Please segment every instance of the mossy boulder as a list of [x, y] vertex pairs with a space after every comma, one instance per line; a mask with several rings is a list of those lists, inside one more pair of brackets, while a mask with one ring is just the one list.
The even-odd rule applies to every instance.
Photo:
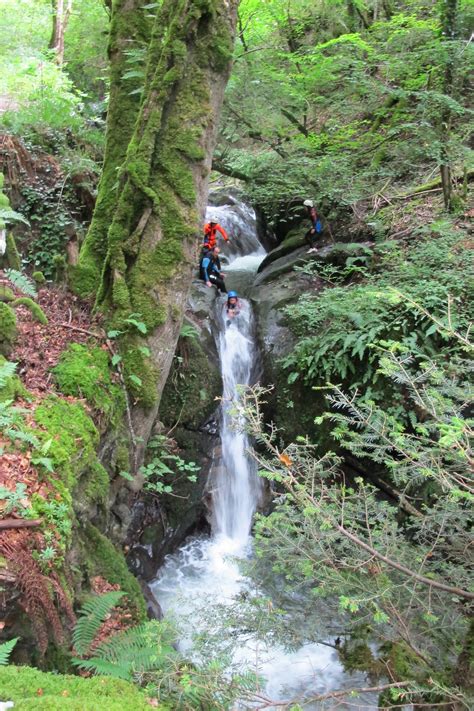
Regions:
[[5, 285], [1, 284], [0, 285], [0, 302], [7, 303], [14, 301], [15, 297], [13, 290], [9, 287]]
[[76, 676], [44, 672], [25, 666], [11, 666], [0, 667], [0, 702], [13, 701], [15, 710], [22, 711], [37, 711], [41, 709], [48, 711], [117, 711], [128, 709], [135, 711], [149, 711], [150, 707], [144, 694], [133, 684], [125, 681], [103, 677], [84, 678]]
[[32, 275], [33, 280], [37, 283], [35, 284], [41, 285], [45, 283], [46, 282], [46, 278], [42, 271], [34, 271]]
[[17, 336], [16, 319], [15, 313], [11, 307], [0, 301], [0, 355], [8, 357], [11, 353], [13, 349], [13, 346]]

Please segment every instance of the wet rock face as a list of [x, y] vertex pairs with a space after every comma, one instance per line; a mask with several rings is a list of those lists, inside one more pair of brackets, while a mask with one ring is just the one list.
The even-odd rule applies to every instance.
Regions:
[[[196, 482], [189, 480], [185, 474], [179, 473], [170, 480], [173, 490], [172, 495], [160, 494], [159, 499], [143, 491], [133, 505], [127, 539], [130, 548], [127, 558], [128, 565], [136, 575], [145, 580], [152, 579], [168, 553], [172, 552], [194, 531], [208, 529], [204, 489], [213, 457], [213, 451], [219, 439], [216, 412], [222, 389], [219, 360], [212, 332], [211, 316], [217, 296], [215, 288], [208, 288], [201, 281], [195, 281], [192, 287], [182, 331], [169, 377], [162, 398], [160, 410], [161, 421], [155, 424], [155, 434], [168, 434], [175, 442], [178, 454], [185, 462], [194, 462], [199, 467]], [[125, 512], [116, 510], [117, 515]]]
[[262, 248], [258, 239], [257, 216], [253, 208], [239, 200], [236, 195], [220, 192], [210, 194], [211, 205], [206, 210], [206, 222], [213, 217], [226, 231], [230, 240], [227, 244], [220, 237], [217, 244], [223, 247], [223, 256], [230, 260], [241, 254], [249, 254]]

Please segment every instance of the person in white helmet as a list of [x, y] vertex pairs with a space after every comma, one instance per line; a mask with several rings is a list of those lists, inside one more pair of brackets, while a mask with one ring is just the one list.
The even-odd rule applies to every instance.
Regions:
[[316, 209], [312, 200], [307, 199], [302, 203], [306, 209], [307, 215], [311, 222], [311, 227], [306, 234], [305, 237], [311, 248], [314, 249], [318, 236], [322, 230], [322, 225], [317, 213]]

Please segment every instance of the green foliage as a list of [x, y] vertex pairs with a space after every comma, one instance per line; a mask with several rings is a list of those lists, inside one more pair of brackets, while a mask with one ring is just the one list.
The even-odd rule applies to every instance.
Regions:
[[[289, 371], [289, 383], [301, 377], [306, 385], [325, 386], [328, 381], [350, 383], [353, 388], [366, 384], [368, 397], [387, 399], [389, 390], [378, 367], [380, 349], [389, 341], [396, 340], [412, 352], [438, 358], [452, 357], [462, 346], [453, 336], [453, 329], [466, 330], [472, 314], [472, 269], [466, 262], [463, 251], [463, 236], [454, 232], [449, 223], [433, 223], [424, 227], [417, 242], [407, 251], [398, 243], [379, 243], [375, 249], [371, 273], [364, 267], [362, 282], [341, 286], [347, 278], [347, 268], [320, 267], [318, 263], [311, 269], [328, 284], [317, 296], [306, 294], [286, 310], [290, 326], [300, 337], [293, 352], [286, 358], [284, 365]], [[424, 309], [437, 316], [444, 313], [450, 303], [450, 324], [444, 316], [445, 329], [438, 329]]]
[[9, 381], [15, 373], [18, 363], [10, 362], [0, 357], [0, 390], [6, 387]]
[[95, 639], [100, 628], [109, 613], [117, 604], [124, 595], [124, 592], [118, 591], [113, 591], [105, 594], [93, 597], [83, 605], [80, 611], [78, 620], [74, 629], [72, 640], [76, 652], [80, 655], [86, 655]]
[[[460, 358], [434, 360], [409, 350], [399, 342], [379, 351], [377, 368], [410, 405], [410, 421], [387, 411], [385, 403], [376, 404], [364, 390], [354, 396], [335, 386], [327, 398], [331, 410], [316, 423], [329, 422], [334, 440], [348, 453], [360, 475], [348, 479], [340, 472], [341, 460], [329, 451], [319, 458], [315, 447], [302, 438], [281, 452], [274, 433], [269, 435], [259, 411], [246, 408], [251, 431], [267, 449], [268, 455], [256, 454], [263, 471], [280, 489], [272, 515], [257, 518], [255, 557], [253, 575], [263, 582], [275, 605], [283, 610], [280, 632], [291, 627], [294, 641], [315, 639], [324, 627], [324, 614], [330, 621], [337, 614], [343, 629], [357, 641], [357, 628], [369, 625], [371, 638], [387, 644], [384, 660], [397, 680], [409, 681], [409, 691], [427, 703], [453, 698], [458, 692], [451, 679], [470, 634], [468, 607], [474, 593], [463, 552], [471, 536], [469, 510], [473, 500], [471, 470], [473, 422], [469, 415], [472, 402], [471, 363]], [[396, 484], [389, 500], [368, 482], [367, 471]], [[472, 345], [462, 333], [452, 333], [452, 338], [472, 354]], [[403, 641], [410, 640], [410, 656], [403, 654]], [[291, 604], [296, 590], [301, 604], [296, 608]], [[467, 707], [473, 702], [465, 690]]]
[[[467, 78], [472, 66], [472, 48], [467, 47], [471, 14], [468, 3], [458, 4], [453, 35], [442, 31], [443, 2], [429, 9], [423, 3], [401, 2], [397, 6], [332, 2], [262, 2], [243, 0], [239, 9], [242, 30], [236, 52], [237, 59], [227, 93], [217, 155], [226, 167], [246, 175], [246, 191], [254, 202], [264, 207], [270, 223], [277, 223], [280, 206], [314, 193], [323, 214], [330, 219], [345, 214], [347, 206], [376, 195], [390, 185], [416, 180], [447, 160], [455, 170], [472, 165], [472, 153], [468, 145], [468, 127], [471, 115], [468, 101]], [[449, 130], [442, 126], [448, 111], [450, 119]], [[446, 83], [446, 73], [451, 71], [451, 82]]]
[[26, 485], [22, 483], [17, 483], [15, 487], [15, 491], [11, 491], [0, 484], [0, 501], [4, 503], [2, 508], [4, 513], [9, 514], [14, 512], [23, 517], [29, 516], [29, 509], [24, 506], [23, 502], [26, 497]]
[[19, 638], [15, 638], [4, 643], [0, 644], [0, 666], [4, 666], [8, 663], [9, 657]]
[[94, 656], [88, 659], [74, 659], [73, 661], [79, 668], [94, 672], [96, 674], [127, 680], [132, 680], [135, 676], [165, 668], [170, 664], [170, 658], [176, 656], [176, 652], [171, 645], [173, 640], [166, 625], [157, 621], [150, 621], [116, 634], [107, 641], [99, 645], [94, 651]]
[[36, 271], [41, 270], [46, 278], [51, 279], [55, 277], [56, 266], [53, 259], [57, 256], [63, 256], [71, 231], [75, 226], [68, 204], [75, 205], [75, 196], [66, 175], [66, 180], [51, 183], [47, 180], [39, 180], [33, 185], [22, 185], [22, 201], [23, 209], [31, 223], [34, 238], [29, 246], [27, 258], [28, 263], [33, 264]]
[[10, 282], [18, 289], [23, 292], [27, 296], [34, 299], [37, 297], [37, 292], [36, 288], [34, 284], [27, 275], [17, 270], [13, 269], [6, 269], [5, 273]]
[[160, 435], [152, 438], [148, 444], [148, 448], [152, 450], [154, 453], [149, 462], [140, 468], [140, 472], [143, 476], [145, 480], [143, 488], [146, 492], [156, 495], [173, 493], [173, 487], [182, 477], [186, 477], [187, 480], [194, 483], [197, 479], [197, 474], [200, 470], [200, 466], [193, 461], [186, 461], [178, 455], [174, 453], [176, 446], [174, 442], [166, 437]]
[[19, 213], [11, 209], [3, 208], [0, 205], [0, 222], [8, 223], [13, 222], [21, 222], [29, 226], [29, 222]]

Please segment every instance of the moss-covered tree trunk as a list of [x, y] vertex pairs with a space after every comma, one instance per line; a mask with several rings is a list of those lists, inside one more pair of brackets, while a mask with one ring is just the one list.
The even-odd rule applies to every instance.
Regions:
[[[124, 162], [114, 177], [118, 184], [105, 244], [100, 237], [94, 246], [92, 229], [82, 250], [78, 271], [87, 267], [91, 274], [101, 274], [96, 304], [108, 314], [110, 323], [121, 332], [120, 344], [125, 380], [134, 400], [133, 419], [134, 431], [145, 443], [157, 414], [160, 396], [168, 375], [196, 262], [201, 222], [207, 195], [207, 184], [224, 90], [230, 70], [238, 0], [164, 0], [156, 17], [148, 49], [145, 84], [140, 109]], [[134, 320], [146, 324], [146, 337], [128, 319], [132, 313]], [[101, 185], [97, 211], [107, 198], [105, 185]], [[112, 141], [113, 123], [111, 118], [108, 125], [108, 139]], [[140, 461], [143, 444], [139, 446], [136, 460]]]
[[140, 107], [139, 87], [143, 80], [138, 76], [127, 78], [127, 71], [132, 70], [135, 74], [139, 74], [139, 63], [131, 60], [139, 58], [140, 53], [145, 53], [151, 36], [152, 22], [148, 11], [141, 6], [148, 4], [144, 0], [114, 0], [111, 9], [111, 19], [108, 49], [110, 72], [110, 92], [107, 119], [105, 155], [93, 218], [81, 251], [79, 264], [71, 275], [72, 287], [83, 296], [94, 295], [100, 282], [102, 267], [107, 251], [107, 235], [117, 202], [119, 182], [118, 177], [119, 168], [123, 165]]

